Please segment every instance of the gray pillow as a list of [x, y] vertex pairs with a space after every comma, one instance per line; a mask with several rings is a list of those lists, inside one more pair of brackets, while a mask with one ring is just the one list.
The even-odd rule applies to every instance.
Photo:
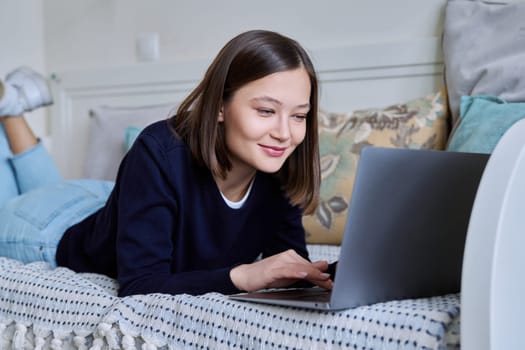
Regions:
[[445, 75], [450, 107], [454, 125], [459, 119], [460, 96], [490, 95], [499, 97], [510, 102], [520, 102], [525, 101], [525, 2], [502, 3], [462, 0], [449, 0], [446, 6], [444, 27], [443, 50], [445, 65]]
[[131, 107], [116, 107], [102, 106], [94, 108], [90, 110], [90, 116], [89, 137], [84, 166], [83, 177], [88, 178], [106, 180], [115, 180], [119, 165], [126, 152], [125, 137], [125, 131], [127, 127], [133, 126], [142, 128], [158, 120], [165, 119], [173, 113], [175, 104], [162, 104], [162, 105]]

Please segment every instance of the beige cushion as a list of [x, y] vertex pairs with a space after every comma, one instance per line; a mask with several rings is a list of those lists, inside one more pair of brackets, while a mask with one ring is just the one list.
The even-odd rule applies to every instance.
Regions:
[[308, 243], [325, 244], [340, 244], [344, 227], [360, 152], [362, 148], [369, 145], [396, 148], [429, 149], [444, 149], [448, 132], [446, 94], [444, 89], [433, 94], [404, 103], [383, 108], [373, 108], [345, 113], [333, 113], [321, 112], [319, 118], [320, 149], [322, 177], [320, 203], [315, 214], [303, 218]]

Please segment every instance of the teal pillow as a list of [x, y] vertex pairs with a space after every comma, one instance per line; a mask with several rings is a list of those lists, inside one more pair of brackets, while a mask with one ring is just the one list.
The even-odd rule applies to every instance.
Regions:
[[136, 139], [142, 130], [143, 129], [135, 126], [128, 126], [125, 130], [125, 142], [126, 152], [130, 149]]
[[525, 102], [507, 102], [500, 98], [493, 96], [462, 96], [460, 103], [460, 116], [461, 120], [458, 126], [451, 136], [447, 149], [451, 151], [481, 153], [491, 154], [496, 145], [505, 132], [516, 122], [525, 118]]

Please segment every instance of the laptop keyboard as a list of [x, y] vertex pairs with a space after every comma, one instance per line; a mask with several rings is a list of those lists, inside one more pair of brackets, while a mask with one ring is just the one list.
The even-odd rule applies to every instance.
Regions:
[[263, 298], [270, 299], [293, 300], [308, 301], [327, 302], [326, 303], [330, 302], [331, 292], [317, 288], [311, 289], [293, 289], [278, 291], [272, 291], [257, 293], [254, 294], [258, 296]]
[[326, 303], [330, 302], [331, 294], [331, 293], [327, 291], [323, 291], [321, 292], [308, 292], [303, 294], [299, 293], [298, 294], [293, 296], [291, 299], [307, 301], [311, 301], [326, 302]]

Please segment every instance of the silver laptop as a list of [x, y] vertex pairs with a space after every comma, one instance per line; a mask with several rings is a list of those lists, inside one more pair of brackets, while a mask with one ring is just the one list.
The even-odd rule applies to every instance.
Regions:
[[471, 210], [480, 180], [489, 155], [483, 154], [436, 151], [365, 147], [361, 152], [342, 242], [333, 288], [331, 292], [315, 287], [264, 291], [231, 295], [231, 299], [324, 310], [339, 310], [393, 300], [427, 297], [459, 292], [461, 283], [461, 272], [464, 246]]

